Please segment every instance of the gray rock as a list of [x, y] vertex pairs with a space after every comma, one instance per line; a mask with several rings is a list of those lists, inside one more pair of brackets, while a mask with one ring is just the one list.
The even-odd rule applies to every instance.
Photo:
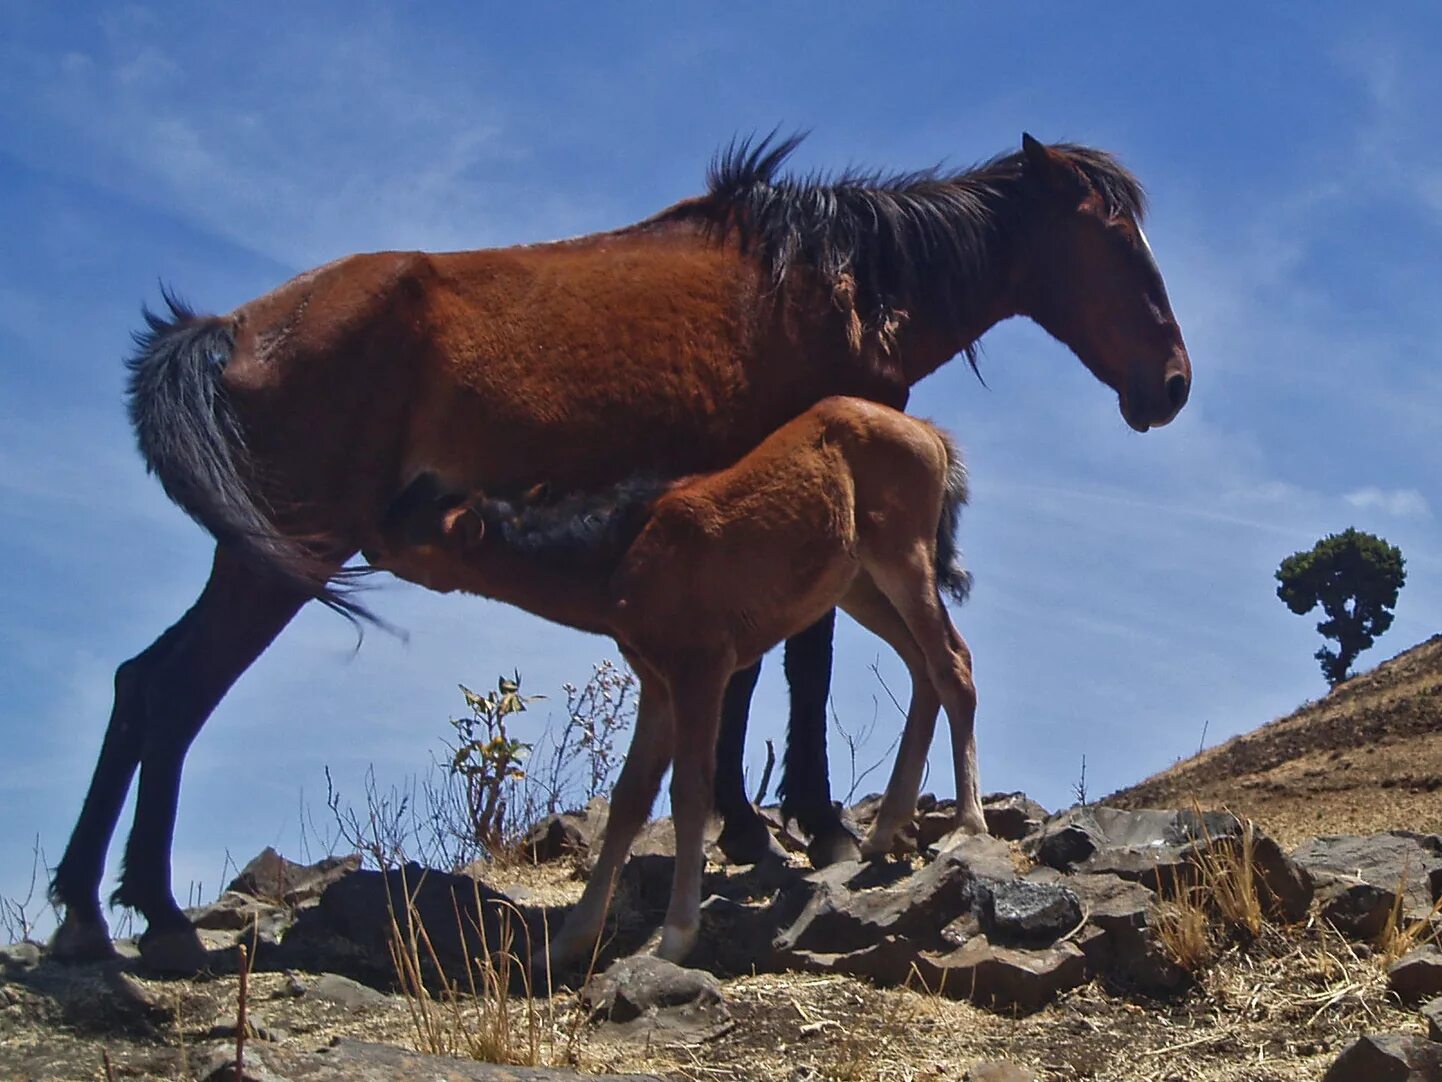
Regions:
[[[481, 1063], [457, 1058], [431, 1056], [390, 1046], [341, 1038], [321, 1052], [306, 1052], [268, 1045], [247, 1047], [245, 1077], [255, 1082], [586, 1082], [597, 1077], [562, 1068], [520, 1067]], [[230, 1082], [233, 1077], [233, 1052], [218, 1051], [209, 1071], [202, 1076], [205, 1082]], [[606, 1082], [662, 1082], [660, 1075], [605, 1075]]]
[[1308, 840], [1292, 851], [1292, 858], [1315, 877], [1323, 879], [1345, 878], [1395, 892], [1403, 882], [1404, 913], [1413, 919], [1427, 914], [1433, 900], [1432, 876], [1442, 869], [1442, 837], [1399, 830], [1370, 835], [1329, 835]]
[[1092, 874], [1062, 875], [1046, 867], [1028, 874], [1028, 881], [1065, 884], [1078, 898], [1088, 921], [1087, 927], [1076, 939], [1086, 954], [1091, 972], [1108, 972], [1125, 985], [1147, 993], [1162, 994], [1174, 991], [1189, 983], [1190, 976], [1172, 961], [1152, 935], [1154, 893], [1141, 885], [1110, 874]]
[[1428, 944], [1412, 951], [1388, 967], [1387, 973], [1389, 989], [1405, 1002], [1413, 1003], [1442, 994], [1442, 951], [1434, 944]]
[[982, 892], [981, 920], [988, 933], [995, 938], [1027, 944], [1046, 944], [1076, 930], [1082, 921], [1081, 905], [1077, 895], [1066, 886], [1022, 881], [1015, 881], [986, 886]]
[[22, 973], [38, 967], [44, 959], [44, 948], [32, 942], [24, 941], [17, 943], [0, 946], [0, 973]]
[[361, 854], [325, 858], [313, 864], [304, 865], [289, 861], [272, 848], [268, 847], [248, 863], [226, 888], [226, 892], [235, 892], [268, 902], [294, 906], [317, 899], [332, 883], [361, 868]]
[[854, 951], [842, 953], [827, 953], [812, 951], [792, 951], [783, 957], [785, 968], [814, 973], [836, 973], [870, 980], [884, 986], [893, 986], [905, 983], [911, 975], [920, 952], [912, 941], [896, 936], [886, 936], [877, 942]]
[[1442, 1041], [1442, 998], [1438, 998], [1427, 1001], [1420, 1007], [1419, 1012], [1427, 1022], [1429, 1039], [1436, 1041]]
[[1360, 1036], [1342, 1052], [1323, 1076], [1322, 1082], [1435, 1082], [1442, 1077], [1442, 1046], [1415, 1034], [1384, 1034]]
[[874, 865], [858, 862], [836, 865], [808, 877], [800, 892], [805, 900], [795, 918], [778, 921], [783, 927], [774, 944], [782, 956], [794, 951], [849, 954], [873, 945], [890, 935], [919, 940], [918, 946], [933, 946], [937, 931], [974, 906], [978, 883], [996, 883], [1015, 879], [1006, 844], [985, 836], [969, 838], [916, 873], [885, 885], [872, 885], [876, 876], [895, 876], [895, 869], [905, 873], [906, 865]]
[[1020, 792], [988, 794], [981, 800], [989, 834], [1006, 840], [1020, 840], [1039, 829], [1048, 816], [1046, 809]]
[[922, 952], [916, 962], [917, 972], [927, 988], [953, 998], [968, 999], [980, 1005], [1028, 1012], [1040, 1009], [1063, 992], [1081, 985], [1087, 978], [1086, 958], [1081, 949], [1069, 942], [1036, 950], [1020, 950], [993, 945], [985, 936], [978, 936], [959, 948], [946, 954]]
[[[285, 942], [287, 964], [299, 968], [316, 968], [316, 960], [305, 956], [294, 941], [319, 943], [320, 969], [341, 969], [364, 977], [382, 979], [393, 973], [389, 950], [394, 916], [404, 941], [409, 935], [411, 909], [426, 932], [440, 967], [450, 974], [465, 974], [479, 957], [502, 947], [505, 925], [524, 940], [522, 925], [534, 916], [502, 895], [471, 878], [426, 870], [413, 863], [384, 873], [364, 870], [346, 875], [326, 888], [316, 907], [307, 910]], [[337, 939], [346, 946], [344, 951], [337, 949]]]
[[724, 1018], [725, 1009], [719, 982], [710, 973], [684, 967], [650, 955], [635, 955], [620, 960], [589, 982], [583, 992], [583, 1000], [593, 1016], [615, 1022], [625, 1023], [650, 1013], [674, 1008], [689, 1007], [704, 1011], [714, 1011]]
[[1390, 919], [1396, 899], [1395, 891], [1365, 882], [1336, 878], [1324, 878], [1318, 881], [1317, 898], [1319, 915], [1344, 935], [1354, 939], [1371, 940], [1380, 934]]
[[[1230, 813], [1181, 811], [1127, 811], [1099, 806], [1072, 809], [1053, 818], [1029, 842], [1039, 862], [1058, 870], [1110, 874], [1138, 882], [1155, 891], [1160, 884], [1195, 875], [1196, 864], [1213, 849], [1239, 852], [1243, 844], [1244, 824]], [[1252, 855], [1263, 902], [1291, 922], [1303, 919], [1309, 907], [1313, 889], [1310, 875], [1287, 855], [1276, 842], [1254, 826], [1252, 833]]]
[[391, 1002], [391, 998], [376, 990], [351, 979], [335, 974], [323, 974], [304, 987], [303, 995], [307, 998], [333, 1004], [354, 1012], [381, 1007]]
[[555, 860], [565, 856], [588, 857], [603, 833], [609, 814], [609, 805], [605, 798], [599, 796], [592, 799], [583, 811], [552, 814], [543, 818], [533, 825], [523, 840], [525, 850], [532, 860], [542, 862]]

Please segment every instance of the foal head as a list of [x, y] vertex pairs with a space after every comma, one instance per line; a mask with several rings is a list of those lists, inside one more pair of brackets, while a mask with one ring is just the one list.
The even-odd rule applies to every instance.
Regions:
[[1091, 372], [1117, 393], [1122, 417], [1139, 432], [1168, 423], [1186, 402], [1192, 381], [1189, 357], [1161, 275], [1140, 224], [1143, 208], [1140, 188], [1106, 155], [1071, 146], [1049, 147], [1024, 134], [1021, 165], [1038, 210], [1019, 223], [1016, 307], [1075, 352]]

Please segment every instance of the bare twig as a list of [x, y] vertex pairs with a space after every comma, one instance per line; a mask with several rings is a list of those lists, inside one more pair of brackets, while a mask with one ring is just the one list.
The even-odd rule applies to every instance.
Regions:
[[244, 1082], [244, 1061], [245, 1047], [248, 1025], [248, 986], [251, 958], [245, 943], [240, 943], [237, 948], [239, 955], [239, 979], [236, 1036], [236, 1050], [234, 1076], [235, 1082]]
[[760, 782], [753, 802], [758, 806], [764, 803], [765, 797], [769, 788], [776, 760], [775, 748], [772, 739], [766, 739], [765, 743], [767, 755]]

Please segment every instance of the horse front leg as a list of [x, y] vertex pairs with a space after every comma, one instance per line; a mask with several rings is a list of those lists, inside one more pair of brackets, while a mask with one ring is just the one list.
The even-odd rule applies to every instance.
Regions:
[[795, 820], [810, 837], [807, 849], [808, 860], [817, 868], [861, 857], [856, 837], [846, 828], [831, 797], [827, 751], [827, 711], [833, 655], [835, 616], [834, 608], [814, 624], [785, 643], [784, 666], [790, 693], [790, 714], [781, 793], [783, 821]]
[[745, 791], [743, 769], [745, 742], [750, 705], [762, 663], [759, 659], [755, 664], [732, 675], [725, 690], [717, 752], [715, 806], [724, 824], [716, 844], [731, 864], [756, 864], [772, 852], [772, 840], [766, 821], [755, 808]]
[[293, 617], [307, 598], [218, 548], [208, 582], [193, 607], [151, 647], [117, 672], [117, 698], [97, 769], [80, 818], [55, 877], [54, 894], [66, 907], [66, 917], [54, 939], [57, 952], [72, 959], [95, 952], [101, 935], [108, 938], [97, 897], [104, 856], [126, 790], [138, 765], [140, 775], [134, 823], [126, 845], [123, 873], [111, 902], [138, 910], [147, 923], [139, 945], [146, 964], [160, 971], [193, 972], [205, 966], [206, 955], [197, 935], [172, 895], [170, 861], [183, 760], [191, 743], [222, 696]]
[[676, 853], [671, 894], [657, 956], [679, 964], [691, 953], [699, 932], [701, 888], [705, 862], [704, 830], [711, 811], [716, 765], [716, 742], [728, 669], [690, 668], [668, 680], [676, 735], [676, 751], [671, 790]]
[[[548, 955], [552, 967], [567, 964], [594, 950], [602, 930], [614, 890], [634, 837], [648, 817], [666, 769], [671, 765], [674, 739], [667, 692], [655, 676], [629, 659], [641, 678], [641, 690], [632, 740], [611, 797], [611, 805], [600, 852], [579, 902], [572, 908], [556, 938], [549, 944]], [[546, 987], [548, 976], [538, 958], [531, 968], [536, 987]]]

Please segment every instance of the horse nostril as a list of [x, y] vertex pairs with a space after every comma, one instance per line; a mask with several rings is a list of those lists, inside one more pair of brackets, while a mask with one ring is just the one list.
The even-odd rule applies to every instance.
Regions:
[[1174, 410], [1179, 410], [1186, 402], [1189, 396], [1190, 382], [1187, 376], [1179, 373], [1173, 375], [1166, 380], [1166, 391], [1169, 403]]

